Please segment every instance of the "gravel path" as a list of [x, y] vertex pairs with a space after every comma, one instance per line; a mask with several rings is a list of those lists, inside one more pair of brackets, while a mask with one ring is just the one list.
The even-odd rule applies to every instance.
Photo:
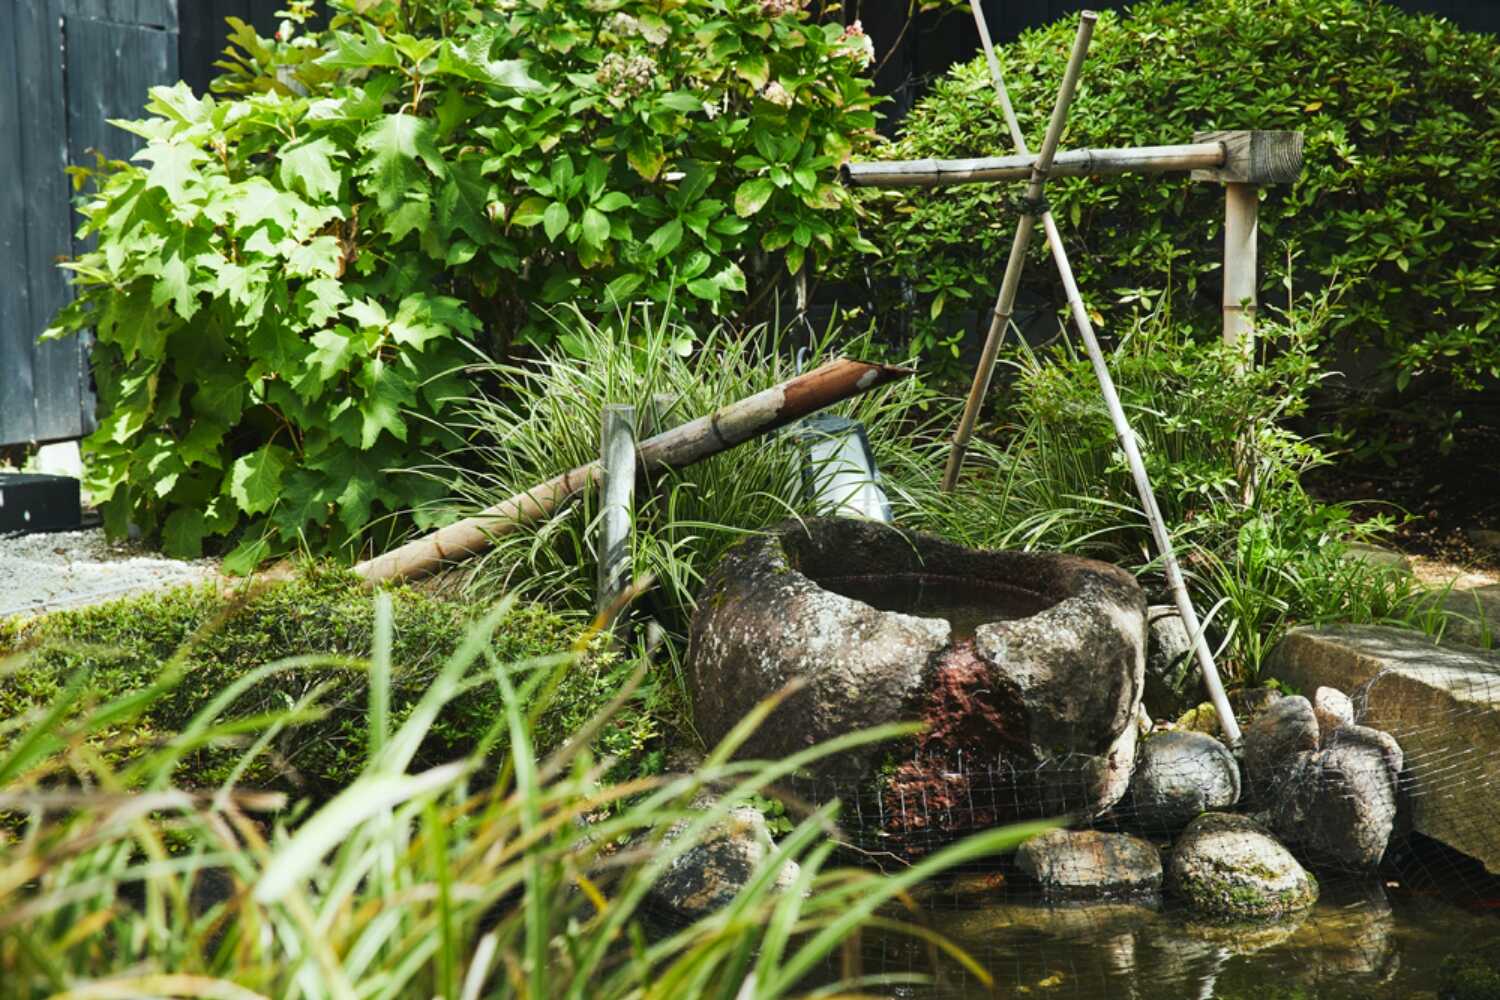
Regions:
[[69, 532], [0, 536], [0, 617], [96, 603], [136, 592], [214, 579], [218, 571], [215, 560], [182, 561], [170, 559], [131, 543], [110, 543], [101, 528]]

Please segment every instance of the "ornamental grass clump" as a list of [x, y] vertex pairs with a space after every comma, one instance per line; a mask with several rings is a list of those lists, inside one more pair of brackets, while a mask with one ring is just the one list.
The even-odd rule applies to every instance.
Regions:
[[[851, 945], [869, 923], [901, 931], [880, 909], [907, 889], [948, 867], [1010, 848], [1038, 828], [988, 831], [894, 877], [829, 868], [836, 805], [804, 814], [726, 908], [673, 931], [653, 925], [643, 910], [648, 890], [665, 869], [726, 820], [731, 808], [826, 753], [895, 735], [893, 730], [862, 733], [778, 762], [734, 762], [733, 751], [774, 706], [765, 704], [694, 772], [609, 784], [591, 739], [616, 706], [611, 703], [551, 756], [536, 753], [527, 705], [572, 658], [552, 656], [511, 664], [491, 654], [492, 635], [510, 612], [505, 604], [488, 613], [441, 665], [418, 704], [398, 726], [385, 699], [393, 684], [391, 603], [378, 599], [373, 657], [358, 666], [369, 673], [368, 762], [338, 796], [310, 812], [290, 807], [285, 797], [240, 787], [234, 773], [217, 787], [186, 792], [170, 776], [193, 746], [247, 739], [246, 765], [319, 701], [316, 691], [251, 726], [221, 717], [234, 687], [128, 765], [115, 769], [91, 749], [91, 733], [136, 718], [183, 679], [182, 659], [166, 662], [156, 681], [69, 716], [67, 701], [88, 690], [81, 676], [53, 703], [5, 724], [13, 738], [0, 753], [0, 965], [6, 997], [195, 996], [227, 998], [568, 998], [782, 997], [816, 988], [853, 991], [914, 980], [909, 974], [861, 974]], [[413, 770], [414, 753], [453, 699], [478, 682], [499, 687], [493, 721], [466, 755]], [[909, 928], [988, 984], [991, 978], [963, 953], [925, 930]], [[792, 886], [778, 892], [774, 877], [790, 861], [801, 866]], [[486, 761], [502, 740], [509, 746], [498, 769]], [[723, 792], [712, 805], [697, 798], [709, 783]], [[284, 665], [268, 664], [256, 676], [273, 677]]]
[[323, 27], [307, 2], [295, 3], [272, 40], [237, 22], [214, 96], [198, 98], [185, 85], [153, 89], [144, 120], [118, 123], [145, 143], [134, 161], [76, 170], [84, 233], [96, 246], [68, 262], [79, 296], [54, 321], [52, 336], [92, 329], [101, 426], [87, 441], [90, 489], [114, 535], [136, 527], [178, 557], [227, 549], [234, 572], [293, 549], [347, 554], [380, 547], [413, 525], [446, 484], [399, 471], [459, 443], [444, 425], [473, 385], [466, 364], [550, 344], [556, 330], [546, 311], [564, 302], [604, 322], [630, 302], [674, 300], [685, 321], [707, 323], [759, 309], [788, 277], [841, 251], [868, 252], [854, 203], [836, 178], [839, 165], [869, 144], [876, 119], [863, 44], [800, 8], [769, 15], [758, 0], [517, 3], [333, 0]]

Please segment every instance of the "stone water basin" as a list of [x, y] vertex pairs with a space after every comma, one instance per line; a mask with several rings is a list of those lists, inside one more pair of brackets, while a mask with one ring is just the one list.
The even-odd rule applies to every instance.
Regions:
[[979, 551], [881, 523], [832, 518], [790, 522], [738, 545], [710, 574], [700, 595], [685, 666], [697, 727], [709, 744], [721, 739], [751, 710], [795, 678], [802, 683], [745, 745], [744, 756], [783, 758], [856, 730], [896, 722], [925, 722], [929, 731], [907, 743], [861, 748], [815, 762], [812, 772], [829, 783], [879, 781], [886, 791], [876, 811], [894, 813], [897, 828], [957, 834], [1024, 816], [1099, 814], [1120, 799], [1128, 785], [1136, 747], [1136, 712], [1144, 682], [1145, 596], [1130, 574], [1103, 563], [1061, 554]]

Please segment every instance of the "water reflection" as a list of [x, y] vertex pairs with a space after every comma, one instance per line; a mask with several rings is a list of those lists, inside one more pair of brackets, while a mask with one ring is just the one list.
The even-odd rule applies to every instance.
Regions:
[[[933, 905], [926, 911], [930, 925], [966, 948], [996, 979], [993, 990], [953, 963], [938, 962], [938, 986], [896, 989], [892, 995], [916, 998], [1010, 997], [1241, 1000], [1393, 1000], [1434, 996], [1442, 959], [1469, 946], [1500, 938], [1500, 919], [1405, 890], [1386, 891], [1381, 883], [1326, 883], [1318, 906], [1285, 920], [1250, 924], [1207, 923], [1176, 909], [1124, 902], [1069, 907], [1020, 897], [977, 905], [958, 896]], [[934, 971], [928, 949], [895, 937], [869, 937], [863, 947], [865, 973]]]

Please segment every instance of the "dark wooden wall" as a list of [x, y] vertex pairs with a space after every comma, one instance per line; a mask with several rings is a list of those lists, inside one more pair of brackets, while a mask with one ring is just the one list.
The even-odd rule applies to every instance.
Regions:
[[41, 345], [36, 339], [55, 312], [69, 301], [71, 291], [57, 260], [80, 249], [72, 235], [76, 225], [65, 166], [91, 163], [96, 150], [113, 159], [126, 159], [139, 148], [140, 140], [108, 124], [108, 119], [139, 117], [149, 87], [183, 78], [205, 90], [226, 37], [225, 15], [240, 16], [269, 32], [282, 0], [0, 0], [0, 445], [76, 438], [94, 428], [94, 405], [87, 368], [87, 342], [79, 338]]

